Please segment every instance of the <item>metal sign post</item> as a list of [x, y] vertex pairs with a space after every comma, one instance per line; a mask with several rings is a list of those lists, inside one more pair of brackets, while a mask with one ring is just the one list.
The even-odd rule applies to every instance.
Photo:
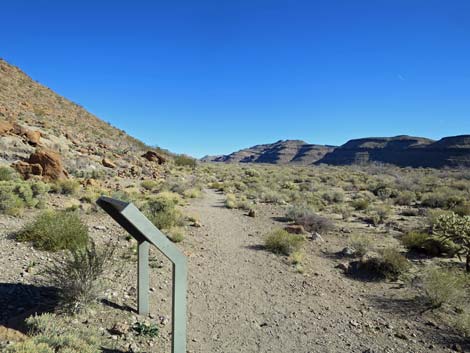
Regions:
[[149, 248], [150, 244], [156, 246], [173, 264], [172, 320], [172, 353], [186, 353], [186, 323], [187, 319], [186, 308], [187, 284], [187, 262], [186, 258], [173, 243], [150, 222], [133, 204], [102, 196], [97, 200], [97, 204], [104, 210], [131, 235], [138, 241], [138, 311], [140, 315], [145, 315], [149, 314]]

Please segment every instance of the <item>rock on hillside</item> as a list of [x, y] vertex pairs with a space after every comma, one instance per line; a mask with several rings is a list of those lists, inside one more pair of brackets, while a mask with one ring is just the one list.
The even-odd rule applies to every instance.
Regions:
[[127, 175], [133, 177], [140, 173], [145, 173], [149, 176], [154, 175], [159, 164], [142, 157], [143, 153], [150, 149], [142, 142], [128, 135], [123, 131], [112, 126], [93, 115], [80, 106], [55, 93], [48, 88], [34, 81], [18, 68], [0, 59], [0, 164], [9, 164], [20, 161], [27, 162], [32, 154], [38, 149], [47, 149], [58, 154], [63, 162], [66, 170], [72, 173], [91, 172], [104, 169], [102, 162], [105, 157], [116, 165], [116, 174], [123, 176]]
[[361, 164], [371, 162], [380, 162], [405, 167], [426, 167], [439, 168], [447, 166], [452, 167], [470, 167], [470, 135], [461, 135], [463, 136], [446, 137], [436, 142], [426, 138], [406, 136], [366, 138], [351, 140], [327, 154], [323, 158], [315, 163], [319, 164], [323, 163], [327, 164], [340, 165]]
[[309, 144], [300, 140], [281, 140], [274, 143], [258, 145], [232, 153], [233, 154], [222, 156], [206, 156], [200, 160], [207, 162], [243, 163], [261, 163], [284, 164], [298, 164], [305, 165], [312, 164], [323, 157], [327, 153], [333, 150], [333, 146], [328, 146]]

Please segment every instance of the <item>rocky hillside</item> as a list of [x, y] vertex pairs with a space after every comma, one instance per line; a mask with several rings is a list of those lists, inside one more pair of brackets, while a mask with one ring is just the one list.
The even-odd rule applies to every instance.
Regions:
[[451, 167], [470, 167], [470, 135], [459, 135], [461, 136], [445, 137], [438, 141], [434, 141], [426, 138], [406, 136], [367, 138], [351, 140], [327, 154], [320, 160], [315, 163], [319, 164], [323, 163], [327, 164], [340, 165], [359, 164], [371, 162], [378, 162], [397, 165], [404, 167], [430, 167], [434, 168]]
[[320, 159], [327, 153], [332, 151], [334, 147], [328, 146], [309, 144], [304, 141], [298, 140], [281, 140], [274, 143], [258, 145], [238, 151], [226, 156], [206, 156], [201, 161], [208, 162], [243, 163], [261, 163], [284, 164], [300, 164], [305, 165], [312, 164]]
[[88, 112], [80, 106], [62, 97], [46, 87], [33, 80], [18, 68], [0, 59], [0, 164], [9, 164], [21, 162], [20, 168], [31, 174], [43, 173], [39, 169], [35, 153], [46, 151], [47, 158], [62, 161], [66, 170], [61, 175], [90, 173], [113, 170], [115, 174], [125, 176], [139, 176], [143, 173], [149, 175], [158, 174], [158, 168], [153, 168], [165, 159], [160, 151], [151, 151], [159, 156], [144, 154], [151, 148], [128, 135], [123, 131], [111, 126]]

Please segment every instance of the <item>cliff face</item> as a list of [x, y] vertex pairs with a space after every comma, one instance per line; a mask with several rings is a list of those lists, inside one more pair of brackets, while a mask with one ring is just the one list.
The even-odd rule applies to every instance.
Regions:
[[375, 138], [367, 138], [352, 140], [334, 150], [326, 155], [320, 160], [315, 163], [319, 164], [323, 163], [335, 165], [340, 165], [361, 164], [371, 162], [379, 162], [391, 164], [404, 167], [426, 167], [439, 168], [447, 166], [452, 167], [470, 167], [470, 135], [460, 135], [462, 136], [447, 137], [442, 139], [437, 142], [429, 139], [417, 137], [403, 136]]
[[308, 144], [300, 140], [283, 140], [270, 144], [257, 145], [246, 149], [243, 149], [228, 155], [218, 156], [208, 156], [203, 158], [202, 161], [209, 162], [242, 163], [259, 163], [282, 164], [299, 164], [303, 165], [312, 164], [320, 159], [327, 153], [333, 150], [333, 147], [328, 146]]

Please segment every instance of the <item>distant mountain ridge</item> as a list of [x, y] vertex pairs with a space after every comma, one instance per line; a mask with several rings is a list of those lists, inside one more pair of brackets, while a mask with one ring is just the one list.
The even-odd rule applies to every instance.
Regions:
[[464, 135], [445, 137], [437, 141], [427, 138], [401, 135], [392, 137], [371, 137], [351, 140], [339, 147], [309, 144], [299, 140], [283, 140], [270, 144], [259, 145], [244, 149], [225, 156], [203, 157], [203, 161], [234, 163], [261, 163], [310, 165], [315, 164], [348, 165], [372, 163], [382, 163], [391, 164], [403, 167], [428, 167], [432, 168], [453, 167], [470, 167], [470, 135]]
[[280, 140], [274, 143], [258, 145], [232, 153], [228, 155], [216, 156], [207, 156], [201, 159], [204, 162], [246, 163], [258, 163], [281, 164], [312, 164], [324, 157], [327, 153], [332, 151], [334, 147], [321, 145], [309, 144], [307, 142], [299, 140]]

